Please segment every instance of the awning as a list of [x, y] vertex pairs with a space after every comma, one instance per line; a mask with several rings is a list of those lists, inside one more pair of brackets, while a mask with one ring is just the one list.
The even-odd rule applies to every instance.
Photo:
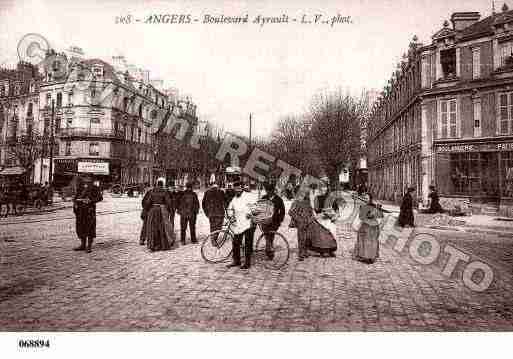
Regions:
[[0, 171], [0, 176], [4, 176], [21, 175], [25, 173], [26, 171], [23, 167], [17, 166], [13, 167], [7, 167]]

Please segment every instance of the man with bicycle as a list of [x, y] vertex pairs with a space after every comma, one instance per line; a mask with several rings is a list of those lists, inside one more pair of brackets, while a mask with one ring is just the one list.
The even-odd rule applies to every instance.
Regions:
[[264, 187], [266, 194], [262, 198], [262, 200], [267, 200], [273, 202], [274, 209], [271, 221], [267, 224], [262, 226], [262, 230], [266, 239], [266, 258], [271, 261], [274, 257], [273, 247], [274, 233], [278, 230], [282, 223], [284, 219], [285, 215], [285, 208], [284, 203], [281, 197], [276, 194], [275, 183], [271, 181], [267, 181], [269, 182], [264, 183]]
[[[233, 222], [232, 229], [234, 236], [232, 243], [232, 254], [233, 262], [226, 267], [233, 267], [240, 266], [241, 269], [249, 269], [251, 265], [251, 258], [253, 247], [253, 240], [256, 226], [251, 219], [252, 217], [249, 205], [250, 203], [246, 194], [243, 195], [242, 183], [237, 182], [232, 185], [235, 193], [234, 197], [230, 202], [227, 211], [232, 218]], [[241, 247], [243, 238], [244, 240], [244, 263], [241, 267]]]

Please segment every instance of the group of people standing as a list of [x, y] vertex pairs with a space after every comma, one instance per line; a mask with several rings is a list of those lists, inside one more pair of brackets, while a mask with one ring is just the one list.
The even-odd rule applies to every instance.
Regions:
[[[190, 230], [190, 243], [197, 243], [196, 230], [196, 222], [200, 207], [198, 196], [194, 191], [192, 183], [187, 183], [185, 191], [180, 191], [176, 186], [166, 189], [163, 181], [158, 181], [156, 186], [143, 196], [141, 217], [143, 223], [140, 235], [140, 244], [145, 245], [152, 251], [171, 249], [175, 243], [174, 223], [176, 214], [180, 214], [180, 229], [181, 243], [185, 244], [187, 227]], [[313, 251], [321, 256], [336, 257], [337, 243], [334, 232], [329, 226], [338, 219], [338, 202], [329, 198], [327, 185], [315, 196], [311, 190], [301, 195], [297, 193], [288, 212], [291, 219], [289, 227], [297, 229], [298, 251], [298, 260], [303, 262]], [[244, 193], [241, 182], [234, 184], [232, 193], [226, 193], [214, 182], [204, 194], [201, 206], [210, 223], [210, 233], [221, 229], [226, 215], [233, 219], [232, 228], [234, 235], [231, 267], [250, 268], [254, 234], [256, 227], [250, 205], [259, 200], [250, 193]], [[87, 176], [82, 179], [73, 202], [73, 210], [77, 217], [76, 230], [81, 243], [75, 250], [84, 250], [90, 253], [93, 240], [96, 236], [96, 203], [103, 200], [100, 188], [92, 183], [92, 176]], [[371, 195], [364, 192], [359, 198], [361, 202], [359, 208], [359, 217], [361, 221], [353, 254], [355, 258], [363, 262], [372, 263], [379, 257], [379, 218], [383, 217], [383, 210], [380, 205], [375, 204]], [[273, 246], [274, 232], [278, 231], [284, 220], [286, 212], [283, 200], [276, 192], [275, 184], [267, 181], [264, 185], [265, 194], [261, 199], [272, 203], [273, 211], [271, 220], [261, 227], [266, 240], [266, 257], [270, 260], [274, 259]], [[412, 186], [404, 196], [398, 220], [399, 226], [414, 226]], [[435, 188], [430, 186], [430, 205], [427, 211], [431, 213], [443, 212]], [[242, 260], [240, 248], [245, 241], [244, 263]]]
[[148, 191], [143, 197], [141, 217], [143, 224], [140, 236], [140, 245], [146, 245], [151, 251], [166, 250], [171, 249], [175, 243], [174, 222], [176, 213], [180, 214], [181, 238], [181, 244], [185, 244], [187, 226], [190, 232], [191, 243], [197, 243], [196, 230], [196, 221], [199, 210], [199, 202], [197, 194], [193, 191], [193, 187], [192, 183], [187, 183], [185, 191], [179, 191], [176, 186], [172, 186], [171, 190], [164, 189], [164, 181], [158, 180], [157, 186]]

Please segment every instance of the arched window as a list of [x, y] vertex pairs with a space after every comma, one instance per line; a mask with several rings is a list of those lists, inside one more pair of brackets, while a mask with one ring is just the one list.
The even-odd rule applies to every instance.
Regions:
[[143, 109], [142, 102], [139, 106], [139, 112], [138, 110], [139, 114], [139, 117], [142, 118], [142, 107]]

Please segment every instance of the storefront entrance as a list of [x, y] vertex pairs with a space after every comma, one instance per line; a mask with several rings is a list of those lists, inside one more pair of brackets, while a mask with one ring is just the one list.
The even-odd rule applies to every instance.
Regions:
[[480, 197], [499, 198], [499, 176], [498, 153], [486, 152], [480, 153], [438, 153], [436, 162], [437, 184], [440, 194]]
[[474, 208], [480, 206], [485, 209], [502, 208], [508, 203], [513, 203], [513, 142], [491, 142], [489, 143], [445, 144], [436, 146], [436, 166], [435, 170], [436, 176], [436, 184], [441, 197], [468, 198]]

